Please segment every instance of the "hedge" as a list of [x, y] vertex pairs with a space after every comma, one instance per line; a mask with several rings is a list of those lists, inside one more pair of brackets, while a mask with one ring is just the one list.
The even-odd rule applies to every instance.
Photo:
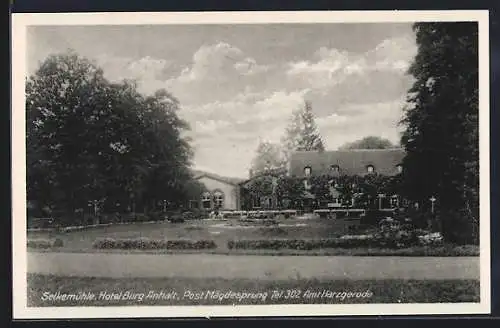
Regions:
[[410, 246], [404, 243], [388, 243], [385, 239], [367, 235], [362, 236], [347, 236], [336, 238], [307, 240], [309, 239], [284, 239], [250, 240], [232, 240], [228, 241], [227, 245], [229, 249], [286, 249], [307, 250], [327, 248], [342, 248], [346, 249], [357, 248], [400, 248]]
[[97, 239], [93, 244], [93, 248], [104, 249], [173, 249], [177, 250], [190, 249], [213, 249], [217, 247], [214, 241], [210, 240], [199, 240], [195, 241], [189, 240], [175, 240], [153, 239], [142, 238], [134, 239], [122, 239], [105, 238], [101, 239]]
[[48, 248], [61, 247], [63, 246], [63, 242], [61, 239], [57, 238], [55, 239], [28, 239], [27, 242], [27, 247], [34, 248]]

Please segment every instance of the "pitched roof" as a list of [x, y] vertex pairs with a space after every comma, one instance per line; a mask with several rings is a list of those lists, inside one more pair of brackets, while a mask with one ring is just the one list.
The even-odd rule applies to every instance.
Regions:
[[369, 149], [349, 150], [327, 151], [320, 152], [316, 151], [301, 151], [292, 153], [289, 165], [290, 175], [295, 176], [303, 176], [305, 167], [311, 167], [311, 175], [319, 175], [332, 173], [331, 166], [338, 166], [340, 175], [362, 175], [367, 173], [367, 166], [372, 165], [377, 173], [385, 175], [396, 175], [398, 171], [397, 165], [401, 164], [405, 154], [404, 148], [393, 148], [391, 149]]
[[233, 185], [237, 185], [243, 181], [244, 181], [244, 179], [231, 177], [227, 177], [212, 173], [193, 169], [194, 170], [191, 170], [193, 175], [195, 179], [199, 179], [203, 177], [205, 177], [225, 183]]

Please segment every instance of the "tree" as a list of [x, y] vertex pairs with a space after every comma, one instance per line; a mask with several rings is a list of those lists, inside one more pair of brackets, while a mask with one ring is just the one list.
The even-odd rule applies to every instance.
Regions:
[[[409, 198], [427, 204], [430, 197], [435, 196], [438, 200], [442, 216], [443, 232], [445, 238], [450, 241], [463, 242], [477, 241], [479, 204], [478, 110], [478, 23], [461, 22], [457, 23], [414, 23], [418, 52], [408, 72], [415, 77], [415, 82], [409, 91], [408, 104], [402, 122], [406, 128], [402, 138], [402, 143], [406, 150], [407, 154], [404, 160], [404, 189]], [[452, 217], [454, 222], [448, 222]]]
[[188, 142], [181, 137], [181, 132], [188, 125], [177, 117], [178, 101], [164, 90], [146, 98], [138, 92], [135, 83], [125, 81], [121, 83], [111, 83], [104, 78], [102, 70], [86, 59], [71, 52], [48, 57], [28, 80], [26, 86], [27, 162], [28, 166], [27, 183], [28, 199], [35, 202], [40, 207], [47, 207], [63, 212], [65, 217], [71, 217], [75, 210], [87, 208], [87, 202], [97, 200], [104, 210], [116, 209], [119, 203], [123, 208], [138, 202], [146, 205], [157, 198], [177, 200], [185, 194], [181, 192], [190, 177], [188, 168], [192, 154]]
[[26, 92], [27, 154], [28, 167], [27, 188], [29, 199], [37, 200], [40, 206], [76, 208], [86, 206], [78, 198], [88, 193], [89, 189], [97, 189], [103, 178], [96, 170], [95, 161], [90, 158], [98, 156], [97, 152], [89, 154], [85, 151], [88, 147], [97, 145], [99, 136], [86, 127], [91, 120], [99, 124], [105, 124], [109, 115], [105, 94], [106, 84], [102, 72], [88, 61], [80, 58], [74, 53], [63, 56], [51, 56], [43, 63], [33, 77], [27, 81]]
[[289, 205], [293, 207], [297, 204], [302, 200], [305, 193], [305, 189], [304, 184], [302, 180], [297, 178], [284, 175], [279, 177], [276, 192], [279, 200], [283, 200], [285, 199], [289, 201]]
[[317, 126], [315, 121], [311, 103], [309, 101], [305, 101], [303, 107], [293, 113], [289, 123], [286, 129], [285, 135], [282, 139], [282, 142], [285, 154], [285, 158], [288, 159], [290, 152], [297, 151], [323, 151], [325, 148]]
[[390, 140], [375, 136], [369, 136], [350, 143], [347, 143], [339, 147], [339, 150], [363, 149], [389, 149], [395, 147]]
[[285, 169], [286, 165], [285, 160], [283, 156], [283, 152], [280, 145], [271, 143], [269, 142], [261, 141], [257, 147], [256, 154], [253, 160], [252, 160], [250, 177], [272, 171], [281, 170]]

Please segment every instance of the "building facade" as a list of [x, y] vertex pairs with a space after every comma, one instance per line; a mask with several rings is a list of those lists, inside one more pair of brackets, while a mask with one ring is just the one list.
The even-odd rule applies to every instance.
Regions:
[[[375, 174], [388, 177], [393, 177], [403, 172], [403, 161], [405, 154], [404, 148], [394, 148], [390, 149], [370, 149], [327, 151], [306, 151], [293, 153], [288, 164], [288, 175], [302, 179], [306, 191], [311, 191], [311, 180], [319, 176], [329, 176], [329, 197], [327, 202], [318, 199], [317, 195], [312, 194], [304, 200], [304, 206], [306, 210], [313, 208], [336, 208], [346, 206], [345, 198], [339, 190], [340, 177], [364, 177]], [[379, 194], [377, 199], [371, 200], [378, 203], [379, 209], [399, 207], [402, 200], [400, 196], [396, 194]], [[350, 196], [347, 206], [354, 207], [363, 207], [367, 205], [364, 199], [361, 204], [362, 193], [355, 193]], [[356, 189], [356, 185], [353, 185], [343, 189]]]
[[240, 183], [243, 179], [231, 178], [225, 177], [210, 173], [197, 171], [194, 175], [194, 178], [204, 185], [206, 189], [200, 196], [199, 199], [193, 200], [190, 201], [189, 207], [211, 211], [216, 210], [238, 210], [241, 208], [240, 193]]
[[[195, 179], [203, 183], [207, 190], [196, 200], [190, 201], [190, 207], [208, 210], [262, 210], [282, 208], [300, 208], [306, 211], [321, 208], [338, 208], [346, 206], [345, 198], [339, 188], [340, 178], [348, 176], [364, 177], [370, 175], [378, 175], [391, 177], [402, 173], [403, 169], [402, 163], [405, 153], [403, 149], [396, 148], [392, 149], [354, 150], [330, 151], [305, 151], [292, 153], [286, 169], [282, 170], [278, 169], [254, 176], [246, 180], [234, 178], [229, 178], [205, 172], [199, 172], [195, 173]], [[278, 192], [278, 181], [283, 175], [301, 182], [302, 193], [300, 199], [291, 200]], [[374, 199], [380, 209], [398, 207], [402, 201], [398, 194], [380, 194], [378, 199]], [[314, 177], [329, 177], [327, 192], [329, 197], [318, 197], [314, 192], [312, 185]], [[348, 203], [349, 208], [367, 206], [358, 202], [360, 194], [353, 194]], [[253, 191], [252, 186], [259, 179], [261, 190], [267, 190], [260, 194]]]

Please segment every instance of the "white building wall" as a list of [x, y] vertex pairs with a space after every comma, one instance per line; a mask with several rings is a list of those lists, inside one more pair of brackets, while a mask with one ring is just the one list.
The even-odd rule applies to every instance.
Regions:
[[224, 194], [224, 208], [222, 209], [229, 210], [239, 210], [240, 205], [239, 196], [239, 186], [230, 184], [204, 176], [197, 179], [202, 183], [203, 183], [210, 192], [214, 192], [216, 190], [221, 190]]

